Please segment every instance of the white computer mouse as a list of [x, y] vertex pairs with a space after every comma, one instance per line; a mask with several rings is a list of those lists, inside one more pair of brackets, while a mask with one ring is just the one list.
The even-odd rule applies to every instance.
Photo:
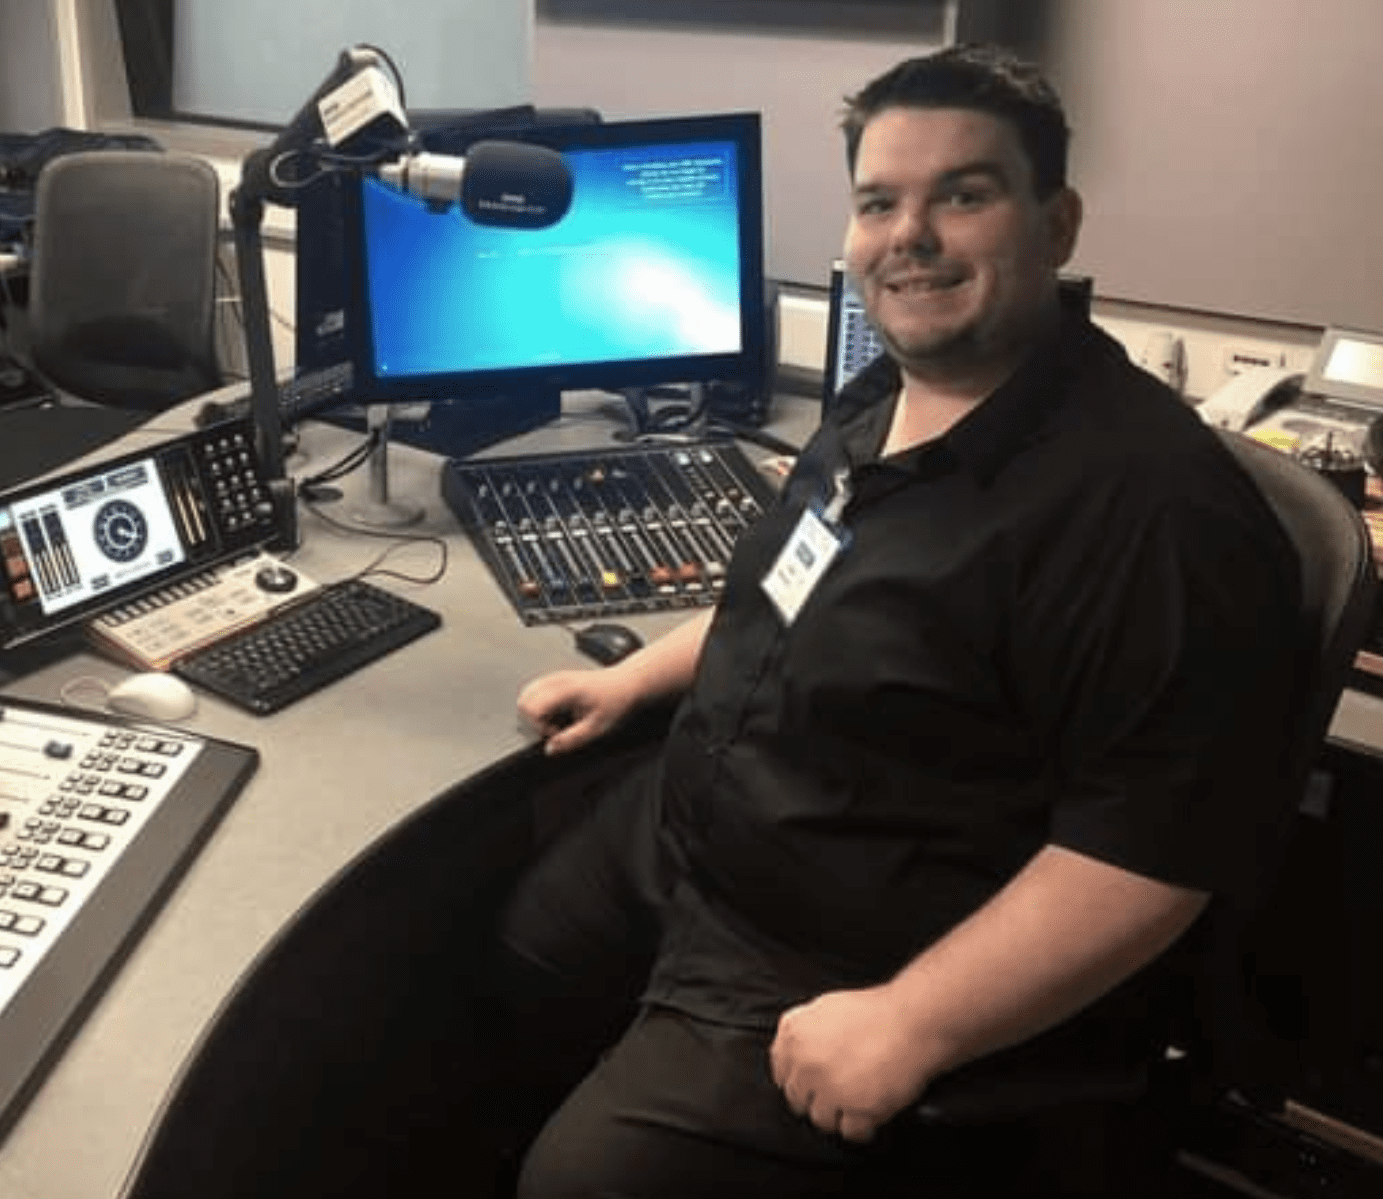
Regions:
[[108, 694], [106, 701], [111, 710], [124, 715], [163, 721], [181, 720], [191, 716], [197, 709], [197, 696], [191, 687], [181, 679], [162, 672], [148, 672], [133, 675], [113, 687]]

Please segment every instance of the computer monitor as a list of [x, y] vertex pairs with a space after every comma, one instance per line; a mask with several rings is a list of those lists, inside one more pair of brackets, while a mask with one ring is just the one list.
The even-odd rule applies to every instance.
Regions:
[[840, 389], [872, 360], [884, 352], [884, 344], [867, 316], [863, 302], [844, 268], [844, 263], [838, 260], [832, 266], [828, 295], [827, 339], [822, 399], [825, 406], [829, 406]]
[[[300, 370], [347, 364], [349, 383], [339, 398], [353, 402], [447, 401], [441, 414], [434, 405], [430, 447], [457, 456], [557, 417], [563, 391], [701, 383], [763, 385], [765, 330], [760, 119], [751, 112], [513, 130], [503, 135], [560, 151], [573, 176], [573, 202], [566, 216], [545, 230], [479, 226], [454, 207], [440, 212], [373, 179], [349, 178], [340, 190], [345, 276], [341, 309], [299, 314], [310, 325], [299, 333]], [[304, 334], [313, 339], [302, 362]]]

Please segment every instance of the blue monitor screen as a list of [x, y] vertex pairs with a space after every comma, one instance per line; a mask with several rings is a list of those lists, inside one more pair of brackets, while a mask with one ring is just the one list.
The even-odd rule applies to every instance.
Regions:
[[572, 207], [557, 224], [542, 230], [521, 230], [475, 225], [457, 206], [440, 213], [374, 180], [364, 184], [363, 199], [368, 292], [375, 375], [388, 379], [462, 371], [489, 371], [540, 366], [736, 354], [743, 348], [738, 148], [731, 141], [566, 150], [563, 155], [574, 181]]
[[355, 227], [357, 315], [349, 320], [357, 393], [380, 398], [455, 397], [507, 389], [609, 389], [660, 384], [752, 379], [760, 369], [764, 343], [763, 229], [758, 114], [741, 113], [531, 129], [519, 136], [560, 152], [573, 178], [573, 199], [567, 214], [545, 230], [477, 225], [456, 206], [441, 212], [374, 179], [361, 181], [346, 223]]

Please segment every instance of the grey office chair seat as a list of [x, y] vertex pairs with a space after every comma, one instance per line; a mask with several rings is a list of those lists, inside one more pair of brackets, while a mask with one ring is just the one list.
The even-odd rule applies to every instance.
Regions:
[[[556, 760], [527, 750], [458, 785], [409, 818], [327, 885], [253, 965], [202, 1039], [174, 1087], [123, 1199], [274, 1199], [407, 1193], [438, 1168], [437, 1149], [451, 1191], [481, 1196], [502, 1193], [505, 1164], [437, 1142], [427, 1112], [463, 1091], [467, 1062], [482, 1063], [488, 1050], [483, 1013], [467, 990], [466, 966], [517, 872], [562, 821], [583, 808], [582, 798], [658, 749], [667, 714], [655, 713], [608, 742]], [[1042, 1063], [1024, 1072], [1020, 1053], [1000, 1070], [984, 1060], [935, 1083], [915, 1110], [921, 1121], [994, 1127], [993, 1151], [986, 1162], [1023, 1181], [1016, 1193], [1039, 1195], [1168, 1195], [1154, 1190], [1156, 1155], [1167, 1147], [1166, 1098], [1148, 1104], [1150, 1061]], [[1260, 486], [1300, 550], [1303, 569], [1303, 680], [1299, 710], [1280, 735], [1291, 742], [1288, 786], [1300, 788], [1319, 749], [1372, 613], [1375, 582], [1369, 540], [1360, 517], [1330, 484], [1284, 456], [1236, 434], [1222, 436]], [[1033, 1159], [1011, 1155], [1005, 1129], [1049, 1112], [1041, 1137], [1024, 1136]], [[1207, 1068], [1216, 1086], [1232, 1085], [1240, 1058], [1229, 1055]], [[1118, 1139], [1109, 1138], [1109, 1114], [1121, 1115]]]
[[219, 228], [219, 182], [213, 167], [193, 155], [131, 150], [102, 150], [69, 154], [49, 162], [38, 175], [25, 336], [28, 357], [36, 374], [57, 392], [102, 405], [156, 412], [222, 383], [215, 342], [216, 269]]

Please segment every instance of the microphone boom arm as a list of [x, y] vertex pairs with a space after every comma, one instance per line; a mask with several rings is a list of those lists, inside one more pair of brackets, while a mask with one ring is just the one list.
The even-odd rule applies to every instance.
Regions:
[[269, 146], [254, 150], [242, 160], [240, 179], [228, 198], [243, 314], [250, 385], [250, 409], [255, 429], [257, 452], [278, 518], [280, 534], [272, 548], [296, 548], [298, 540], [294, 487], [286, 472], [282, 426], [261, 233], [266, 200], [287, 207], [295, 207], [297, 187], [285, 184], [279, 173], [283, 161], [296, 154], [308, 153], [324, 136], [333, 147], [355, 136], [385, 128], [396, 135], [407, 132], [407, 123], [393, 87], [381, 74], [382, 55], [371, 47], [357, 46], [343, 51], [331, 72]]
[[559, 154], [539, 147], [480, 140], [461, 159], [415, 151], [410, 140], [408, 122], [394, 81], [381, 68], [392, 65], [383, 53], [367, 45], [345, 49], [330, 73], [269, 146], [254, 150], [242, 160], [240, 180], [228, 199], [240, 285], [250, 383], [250, 402], [258, 453], [282, 533], [274, 548], [297, 546], [296, 491], [286, 473], [282, 425], [261, 232], [266, 201], [293, 208], [305, 180], [287, 170], [293, 158], [308, 157], [319, 167], [369, 169], [397, 189], [422, 198], [433, 209], [442, 210], [457, 202], [472, 221], [518, 228], [545, 228], [563, 217], [571, 203], [573, 180]]

